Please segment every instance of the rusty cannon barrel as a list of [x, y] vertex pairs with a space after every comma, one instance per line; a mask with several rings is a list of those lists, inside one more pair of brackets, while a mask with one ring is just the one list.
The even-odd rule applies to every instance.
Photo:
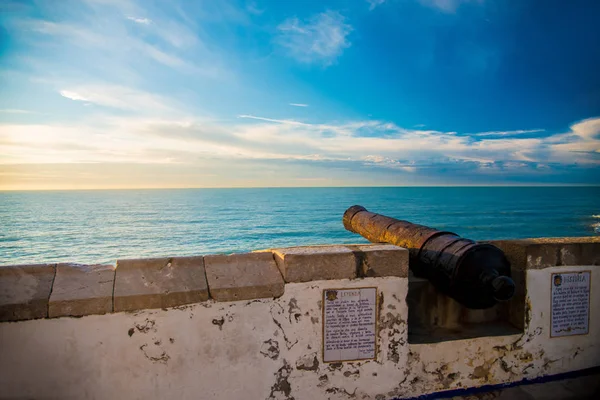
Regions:
[[438, 290], [453, 298], [468, 308], [481, 309], [492, 307], [498, 302], [508, 300], [515, 294], [515, 285], [510, 276], [510, 264], [502, 251], [493, 245], [480, 243], [461, 237], [451, 232], [441, 231], [424, 226], [370, 212], [363, 207], [357, 205], [349, 208], [344, 214], [343, 219], [344, 227], [350, 231], [361, 235], [372, 242], [378, 243], [385, 242], [409, 249], [410, 268], [415, 276], [428, 279]]

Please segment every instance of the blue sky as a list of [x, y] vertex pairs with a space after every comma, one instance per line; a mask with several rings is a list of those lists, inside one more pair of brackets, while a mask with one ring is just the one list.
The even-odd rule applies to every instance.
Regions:
[[401, 0], [255, 1], [144, 1], [140, 0], [4, 1], [0, 5], [0, 189], [29, 189], [154, 187], [553, 184], [600, 184], [600, 15], [598, 1]]

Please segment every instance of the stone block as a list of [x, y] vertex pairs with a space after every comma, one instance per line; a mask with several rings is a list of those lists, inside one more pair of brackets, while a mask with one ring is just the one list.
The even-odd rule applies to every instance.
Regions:
[[536, 243], [527, 245], [527, 269], [541, 269], [556, 266], [559, 264], [560, 250], [561, 245], [557, 244]]
[[286, 283], [287, 282], [304, 282], [316, 280], [347, 279], [352, 279], [357, 277], [357, 261], [352, 251], [348, 248], [344, 246], [316, 246], [312, 247], [298, 247], [275, 249], [273, 251], [277, 265]]
[[49, 303], [48, 317], [79, 316], [97, 314], [103, 314], [111, 312], [113, 307], [112, 302], [115, 267], [111, 265], [89, 265], [67, 264], [57, 264], [56, 275]]
[[581, 252], [582, 244], [563, 244], [559, 246], [558, 261], [557, 265], [564, 266], [582, 265], [581, 262], [582, 261]]
[[205, 275], [204, 260], [202, 256], [196, 257], [185, 257], [119, 260], [116, 268], [113, 303], [115, 312], [157, 308], [166, 308], [204, 301], [208, 300], [208, 288]]
[[595, 243], [581, 243], [581, 257], [579, 265], [600, 265], [600, 241]]
[[46, 318], [48, 315], [48, 303], [55, 274], [55, 264], [42, 264], [40, 265], [33, 265], [11, 266], [0, 267], [0, 322], [7, 321], [30, 320], [28, 319]]
[[408, 277], [409, 254], [408, 250], [391, 244], [370, 244], [365, 245], [352, 245], [347, 247], [354, 252], [359, 266], [359, 274], [363, 277], [386, 277], [384, 276]]
[[523, 240], [499, 240], [495, 241], [488, 241], [482, 243], [488, 243], [493, 245], [497, 247], [502, 250], [507, 258], [511, 265], [511, 270], [525, 270], [527, 267], [527, 242]]
[[277, 297], [284, 294], [284, 281], [270, 252], [249, 253], [228, 255], [211, 255], [205, 257], [206, 274], [211, 297], [218, 301], [230, 301]]

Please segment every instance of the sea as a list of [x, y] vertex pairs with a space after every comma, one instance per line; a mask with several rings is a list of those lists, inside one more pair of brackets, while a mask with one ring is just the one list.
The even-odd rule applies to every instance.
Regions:
[[352, 205], [362, 205], [370, 211], [452, 232], [474, 240], [570, 236], [591, 236], [600, 234], [600, 187], [361, 187], [357, 188], [174, 189], [156, 190], [117, 190], [0, 192], [0, 266], [36, 263], [63, 262], [86, 263], [114, 263], [118, 258], [161, 257], [244, 252], [261, 249], [305, 245], [365, 243], [365, 239], [344, 229], [342, 219], [344, 211]]

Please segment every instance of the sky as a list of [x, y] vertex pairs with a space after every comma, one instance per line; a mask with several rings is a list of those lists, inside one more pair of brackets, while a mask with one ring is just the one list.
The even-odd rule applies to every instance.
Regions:
[[600, 185], [600, 1], [554, 0], [230, 0], [98, 0], [26, 1], [0, 0], [0, 190], [135, 188], [449, 185]]

